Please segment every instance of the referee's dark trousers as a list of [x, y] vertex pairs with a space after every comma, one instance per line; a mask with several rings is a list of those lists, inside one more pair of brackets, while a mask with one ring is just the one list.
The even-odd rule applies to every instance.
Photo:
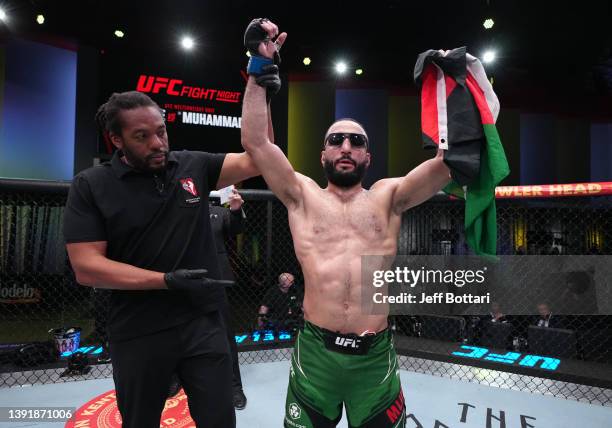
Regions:
[[110, 349], [118, 407], [121, 414], [124, 428], [159, 428], [161, 416], [165, 403], [172, 374], [177, 373], [188, 397], [189, 411], [197, 427], [216, 428], [235, 428], [235, 415], [232, 398], [232, 365], [226, 332], [219, 312], [211, 312], [191, 321], [169, 329], [133, 339], [110, 343]]

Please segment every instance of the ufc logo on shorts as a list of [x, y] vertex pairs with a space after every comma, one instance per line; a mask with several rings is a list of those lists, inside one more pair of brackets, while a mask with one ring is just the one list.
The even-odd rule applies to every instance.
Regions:
[[335, 344], [339, 346], [344, 347], [359, 348], [359, 344], [362, 340], [351, 339], [353, 338], [347, 338], [337, 337], [335, 341]]

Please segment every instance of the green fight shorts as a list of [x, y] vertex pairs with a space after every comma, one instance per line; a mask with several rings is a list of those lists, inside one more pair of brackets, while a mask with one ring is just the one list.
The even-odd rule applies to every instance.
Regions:
[[286, 403], [284, 424], [285, 428], [322, 428], [335, 427], [341, 418], [343, 403], [346, 409], [347, 419], [351, 428], [396, 428], [405, 427], [406, 418], [404, 398], [401, 388], [398, 362], [390, 331], [386, 330], [375, 335], [363, 336], [337, 334], [305, 321], [304, 329], [298, 334], [291, 362], [290, 377]]

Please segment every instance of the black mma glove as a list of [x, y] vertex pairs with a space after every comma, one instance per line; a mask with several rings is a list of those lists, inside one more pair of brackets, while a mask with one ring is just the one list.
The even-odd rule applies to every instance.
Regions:
[[247, 68], [247, 73], [254, 76], [258, 85], [266, 89], [266, 99], [269, 104], [272, 97], [280, 90], [281, 82], [279, 75], [279, 70], [276, 64], [280, 64], [280, 56], [277, 48], [274, 54], [274, 59], [264, 57], [259, 54], [259, 47], [261, 43], [270, 42], [269, 34], [262, 28], [261, 24], [269, 20], [265, 18], [252, 19], [245, 32], [244, 37], [244, 44], [251, 56]]
[[272, 97], [277, 93], [278, 93], [281, 87], [281, 79], [280, 79], [278, 66], [273, 64], [272, 64], [261, 67], [263, 74], [256, 77], [256, 83], [260, 86], [266, 88], [266, 100], [268, 104]]
[[274, 55], [274, 60], [267, 58], [261, 57], [259, 53], [259, 47], [260, 43], [270, 41], [270, 39], [266, 31], [261, 27], [262, 22], [270, 21], [266, 18], [256, 18], [251, 21], [247, 27], [244, 34], [244, 45], [248, 50], [252, 58], [261, 58], [268, 61], [269, 65], [270, 63], [281, 64], [280, 55], [277, 49]]
[[195, 292], [204, 290], [207, 286], [222, 285], [234, 285], [233, 281], [220, 280], [209, 278], [205, 276], [208, 271], [204, 269], [189, 270], [185, 269], [179, 269], [165, 274], [164, 277], [168, 289], [186, 292]]

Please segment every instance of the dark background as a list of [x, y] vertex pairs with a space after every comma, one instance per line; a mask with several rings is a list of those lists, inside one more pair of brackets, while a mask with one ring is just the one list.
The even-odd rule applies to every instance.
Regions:
[[[297, 2], [261, 2], [241, 0], [212, 1], [192, 0], [166, 1], [70, 0], [3, 1], [3, 7], [15, 17], [9, 26], [12, 33], [62, 36], [109, 53], [127, 49], [134, 60], [141, 54], [177, 68], [202, 69], [239, 58], [237, 54], [243, 50], [242, 37], [245, 26], [254, 17], [268, 16], [290, 35], [283, 51], [285, 72], [304, 72], [302, 57], [309, 56], [314, 60], [308, 73], [325, 73], [335, 59], [342, 55], [363, 66], [368, 80], [407, 86], [417, 53], [433, 47], [449, 49], [465, 44], [476, 56], [488, 48], [495, 48], [499, 55], [493, 71], [498, 91], [506, 97], [530, 90], [556, 88], [560, 100], [572, 96], [592, 96], [611, 95], [612, 38], [608, 23], [612, 15], [610, 3], [597, 1], [570, 2], [564, 1], [507, 1], [493, 0], [417, 2], [382, 0], [375, 2], [359, 2], [340, 0]], [[185, 32], [195, 37], [198, 48], [187, 55], [177, 49], [178, 39]], [[44, 13], [48, 20], [41, 27], [34, 22], [32, 13]], [[485, 30], [481, 23], [489, 16], [496, 21], [492, 30]], [[114, 38], [113, 31], [120, 27], [127, 35], [122, 39]], [[530, 102], [543, 101], [532, 98]]]
[[[598, 180], [590, 172], [588, 138], [592, 123], [612, 123], [612, 33], [609, 29], [612, 7], [609, 2], [498, 1], [494, 0], [416, 2], [385, 0], [375, 2], [323, 1], [269, 3], [240, 0], [214, 1], [191, 0], [169, 1], [65, 0], [7, 0], [1, 5], [11, 17], [9, 22], [0, 24], [0, 41], [15, 37], [61, 46], [78, 51], [75, 165], [75, 173], [91, 165], [93, 157], [107, 157], [92, 120], [97, 108], [112, 92], [134, 89], [139, 73], [178, 78], [188, 84], [240, 91], [244, 84], [240, 74], [247, 62], [242, 38], [245, 27], [252, 18], [265, 16], [275, 21], [289, 36], [282, 53], [283, 93], [273, 101], [274, 126], [280, 147], [287, 150], [287, 88], [292, 81], [313, 81], [332, 85], [336, 88], [387, 90], [389, 94], [417, 94], [412, 75], [415, 59], [420, 52], [432, 48], [452, 48], [464, 45], [477, 57], [490, 48], [497, 52], [497, 62], [485, 66], [504, 109], [516, 109], [520, 114], [553, 115], [551, 119], [539, 116], [535, 119], [502, 114], [499, 125], [513, 172], [505, 184], [522, 184]], [[174, 149], [186, 148], [213, 151], [240, 151], [238, 129], [192, 126], [170, 127], [170, 141]], [[333, 73], [333, 63], [340, 58], [346, 59], [350, 67], [363, 67], [364, 75], [357, 76], [351, 72], [341, 78]], [[187, 33], [195, 38], [197, 48], [187, 53], [179, 47], [180, 38]], [[528, 159], [548, 158], [542, 170], [531, 161], [519, 166], [519, 150]], [[382, 174], [386, 174], [385, 149], [375, 155]], [[492, 30], [484, 30], [482, 23], [489, 16], [496, 21]], [[550, 142], [557, 140], [556, 146], [535, 148], [534, 141]], [[45, 25], [37, 25], [34, 19], [38, 12], [46, 16]], [[302, 63], [304, 55], [312, 58], [312, 65], [306, 68]], [[127, 35], [120, 40], [112, 34], [118, 28]], [[584, 144], [583, 154], [577, 154], [576, 143]], [[262, 187], [260, 183], [246, 187]]]

